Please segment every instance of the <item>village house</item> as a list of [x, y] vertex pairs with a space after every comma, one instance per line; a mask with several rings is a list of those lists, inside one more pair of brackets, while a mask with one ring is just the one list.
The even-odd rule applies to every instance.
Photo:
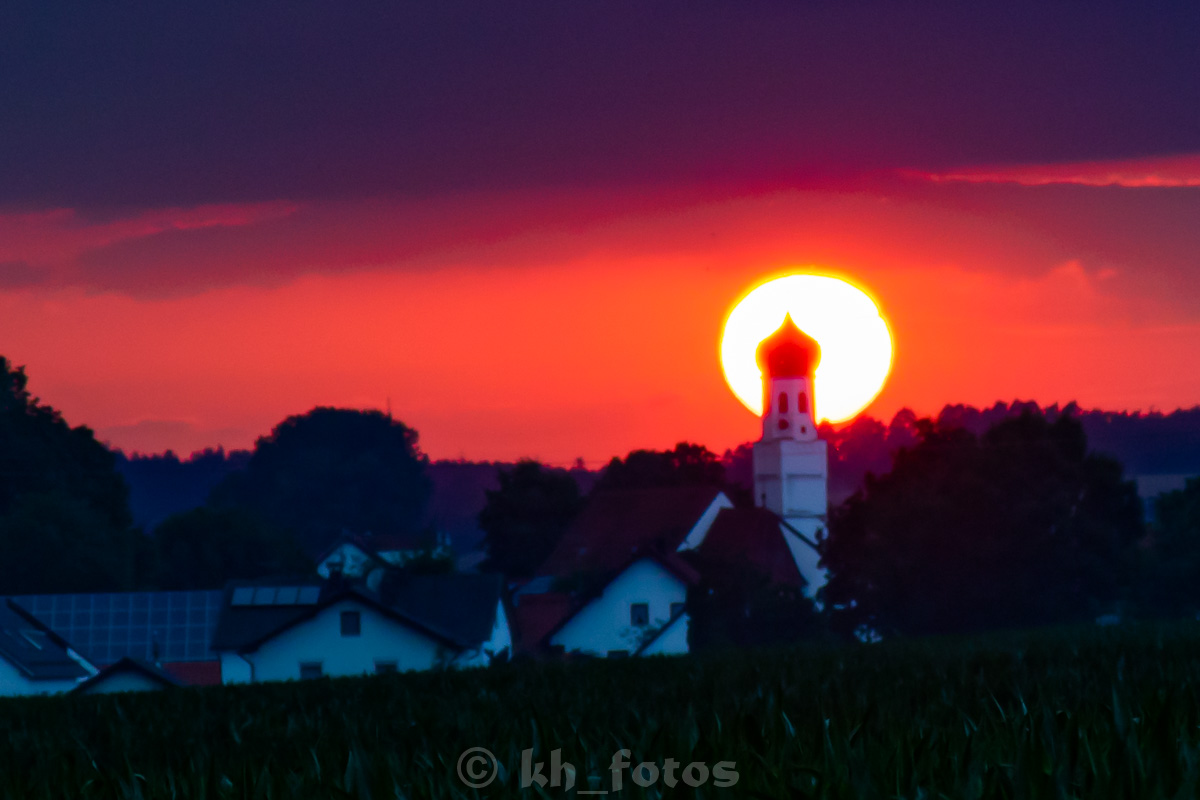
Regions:
[[698, 486], [595, 491], [533, 579], [513, 588], [510, 606], [501, 576], [464, 573], [413, 575], [400, 568], [419, 555], [444, 553], [446, 542], [419, 537], [343, 536], [318, 557], [317, 575], [291, 580], [234, 582], [221, 591], [32, 596], [7, 600], [0, 610], [0, 694], [91, 692], [160, 688], [173, 684], [237, 683], [481, 666], [506, 653], [577, 653], [603, 657], [677, 655], [689, 652], [688, 592], [704, 589], [702, 571], [742, 566], [776, 585], [799, 589], [813, 599], [825, 580], [817, 546], [826, 522], [827, 452], [816, 428], [813, 389], [820, 348], [788, 319], [757, 348], [764, 393], [762, 438], [754, 445], [754, 507], [737, 507], [719, 488]]
[[482, 666], [512, 645], [498, 576], [451, 574], [421, 576], [395, 575], [395, 581], [384, 581], [379, 591], [343, 581], [237, 582], [227, 587], [222, 611], [211, 647], [220, 656], [222, 680], [225, 684], [389, 673], [447, 667]]
[[540, 570], [540, 575], [515, 591], [514, 605], [524, 652], [559, 650], [597, 656], [676, 655], [688, 652], [687, 592], [701, 582], [700, 565], [744, 563], [774, 583], [802, 588], [807, 584], [792, 554], [784, 521], [772, 511], [761, 508], [736, 508], [725, 493], [714, 487], [666, 487], [662, 488], [598, 491], [592, 496]]

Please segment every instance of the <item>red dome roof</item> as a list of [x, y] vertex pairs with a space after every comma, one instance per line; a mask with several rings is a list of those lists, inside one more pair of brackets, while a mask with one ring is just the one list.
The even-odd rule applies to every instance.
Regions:
[[757, 363], [765, 376], [774, 378], [787, 377], [803, 377], [811, 375], [816, 369], [820, 361], [820, 345], [798, 327], [788, 314], [778, 329], [760, 343], [756, 355]]

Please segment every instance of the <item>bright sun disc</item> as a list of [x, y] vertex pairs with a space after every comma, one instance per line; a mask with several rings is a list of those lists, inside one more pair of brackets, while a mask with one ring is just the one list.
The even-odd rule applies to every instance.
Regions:
[[893, 352], [890, 332], [873, 299], [856, 286], [837, 278], [812, 274], [794, 274], [764, 282], [739, 301], [726, 320], [721, 343], [721, 361], [727, 383], [741, 402], [757, 415], [762, 414], [762, 377], [755, 358], [758, 344], [778, 328], [788, 313], [800, 328], [818, 342], [822, 353], [815, 377], [814, 398], [818, 419], [836, 423], [848, 420], [865, 408], [879, 394], [889, 374]]

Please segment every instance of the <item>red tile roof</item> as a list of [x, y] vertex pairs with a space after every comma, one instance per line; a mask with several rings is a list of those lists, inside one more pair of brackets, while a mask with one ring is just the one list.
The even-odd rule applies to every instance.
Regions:
[[173, 676], [185, 685], [197, 686], [216, 685], [222, 683], [221, 663], [217, 661], [198, 661], [196, 662], [167, 662], [162, 664], [163, 671]]
[[803, 586], [805, 582], [786, 543], [785, 536], [780, 526], [780, 518], [768, 509], [756, 508], [721, 509], [698, 551], [707, 562], [731, 563], [742, 559], [771, 579], [773, 583]]
[[571, 614], [575, 610], [570, 597], [566, 594], [555, 592], [523, 595], [513, 610], [513, 620], [514, 650], [523, 652], [536, 651], [545, 637]]
[[673, 553], [719, 494], [716, 487], [671, 487], [666, 488], [598, 491], [594, 493], [539, 571], [543, 575], [568, 576], [577, 573], [610, 573], [625, 567], [636, 552]]

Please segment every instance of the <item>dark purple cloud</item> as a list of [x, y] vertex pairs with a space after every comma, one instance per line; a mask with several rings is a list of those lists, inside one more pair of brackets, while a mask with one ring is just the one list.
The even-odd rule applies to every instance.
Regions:
[[360, 6], [334, 3], [6, 5], [0, 17], [0, 204], [31, 207], [153, 206], [286, 198], [298, 200], [578, 185], [714, 182], [747, 185], [894, 167], [935, 169], [965, 164], [1096, 160], [1200, 150], [1200, 5], [1164, 4], [690, 2], [686, 3], [464, 3], [440, 0]]
[[25, 261], [1, 261], [0, 266], [0, 290], [22, 289], [40, 285], [48, 281], [50, 276], [46, 270], [35, 267]]

